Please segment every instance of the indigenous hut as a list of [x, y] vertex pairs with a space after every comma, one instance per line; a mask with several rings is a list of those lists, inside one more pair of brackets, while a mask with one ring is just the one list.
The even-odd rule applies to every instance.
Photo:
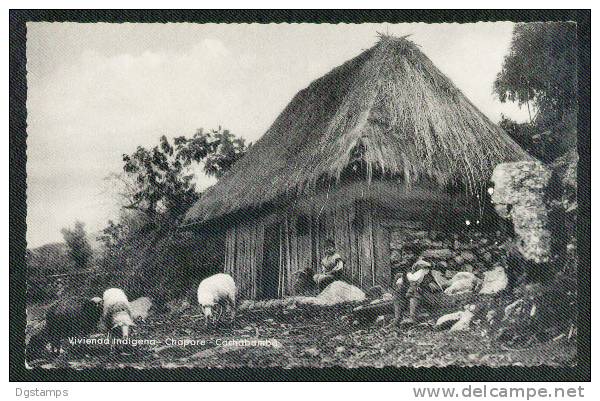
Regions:
[[377, 285], [388, 285], [390, 281], [390, 237], [407, 230], [439, 230], [464, 217], [470, 203], [485, 186], [496, 163], [530, 158], [523, 150], [476, 108], [432, 62], [410, 40], [382, 35], [377, 44], [318, 79], [297, 94], [268, 130], [216, 185], [208, 189], [186, 215], [184, 226], [223, 237], [223, 270], [233, 275], [243, 298], [272, 298], [294, 293], [294, 273], [303, 269], [318, 271], [325, 239], [332, 238], [345, 261], [344, 273], [348, 281], [364, 289]]

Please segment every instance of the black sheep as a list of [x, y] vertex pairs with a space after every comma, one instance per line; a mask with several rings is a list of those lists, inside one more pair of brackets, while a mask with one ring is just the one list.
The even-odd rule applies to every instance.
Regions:
[[61, 344], [61, 340], [73, 336], [86, 336], [96, 331], [100, 319], [102, 315], [102, 305], [96, 300], [76, 296], [60, 299], [51, 304], [46, 313], [46, 336], [47, 342], [51, 344], [52, 352], [60, 353]]

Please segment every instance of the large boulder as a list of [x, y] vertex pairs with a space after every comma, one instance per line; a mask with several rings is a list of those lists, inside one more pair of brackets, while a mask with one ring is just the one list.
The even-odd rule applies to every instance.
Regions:
[[327, 286], [316, 298], [316, 305], [334, 305], [349, 302], [360, 302], [366, 300], [366, 295], [361, 289], [343, 281], [335, 281]]
[[453, 277], [450, 281], [450, 285], [443, 291], [448, 295], [457, 295], [472, 292], [481, 284], [481, 280], [472, 273], [466, 272], [460, 272]]
[[479, 293], [482, 294], [495, 294], [507, 288], [508, 282], [508, 277], [503, 267], [501, 266], [497, 266], [491, 270], [484, 273], [484, 277], [482, 287]]
[[492, 175], [491, 179], [494, 184], [494, 190], [492, 196], [492, 201], [498, 214], [502, 217], [512, 219], [515, 233], [518, 238], [517, 246], [522, 255], [528, 260], [537, 263], [549, 262], [551, 250], [551, 236], [548, 215], [549, 207], [546, 203], [546, 196], [552, 173], [542, 163], [535, 161], [520, 161], [522, 162], [503, 163], [496, 166]]

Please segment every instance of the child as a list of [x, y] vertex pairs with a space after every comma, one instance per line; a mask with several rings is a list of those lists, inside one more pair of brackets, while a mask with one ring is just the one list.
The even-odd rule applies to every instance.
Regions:
[[[398, 324], [402, 325], [415, 323], [417, 319], [418, 308], [422, 302], [429, 307], [439, 305], [440, 301], [438, 298], [444, 295], [441, 288], [436, 282], [431, 274], [432, 264], [426, 260], [420, 259], [413, 264], [409, 270], [403, 273], [398, 273], [393, 284], [394, 290], [394, 317], [393, 324]], [[408, 303], [408, 317], [400, 321], [400, 320]]]
[[321, 261], [321, 273], [313, 275], [313, 279], [317, 285], [319, 291], [332, 282], [341, 279], [344, 266], [344, 262], [342, 257], [336, 250], [334, 241], [329, 239], [325, 243], [325, 255]]

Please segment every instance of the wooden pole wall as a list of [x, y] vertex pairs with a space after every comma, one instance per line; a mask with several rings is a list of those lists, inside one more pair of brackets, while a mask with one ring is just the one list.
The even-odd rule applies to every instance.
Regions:
[[277, 243], [273, 244], [279, 251], [279, 268], [277, 293], [280, 297], [294, 294], [295, 272], [309, 268], [316, 272], [320, 271], [320, 261], [323, 256], [323, 246], [326, 239], [333, 239], [337, 249], [342, 255], [345, 261], [344, 279], [365, 290], [374, 285], [388, 286], [390, 280], [389, 249], [389, 229], [384, 226], [373, 205], [366, 201], [357, 201], [354, 205], [323, 210], [319, 215], [303, 216], [302, 224], [307, 226], [299, 230], [299, 214], [289, 211], [280, 215], [271, 215], [264, 218], [258, 218], [232, 224], [226, 231], [225, 248], [225, 271], [234, 277], [242, 299], [256, 299], [261, 285], [266, 221], [271, 224], [280, 222]]

